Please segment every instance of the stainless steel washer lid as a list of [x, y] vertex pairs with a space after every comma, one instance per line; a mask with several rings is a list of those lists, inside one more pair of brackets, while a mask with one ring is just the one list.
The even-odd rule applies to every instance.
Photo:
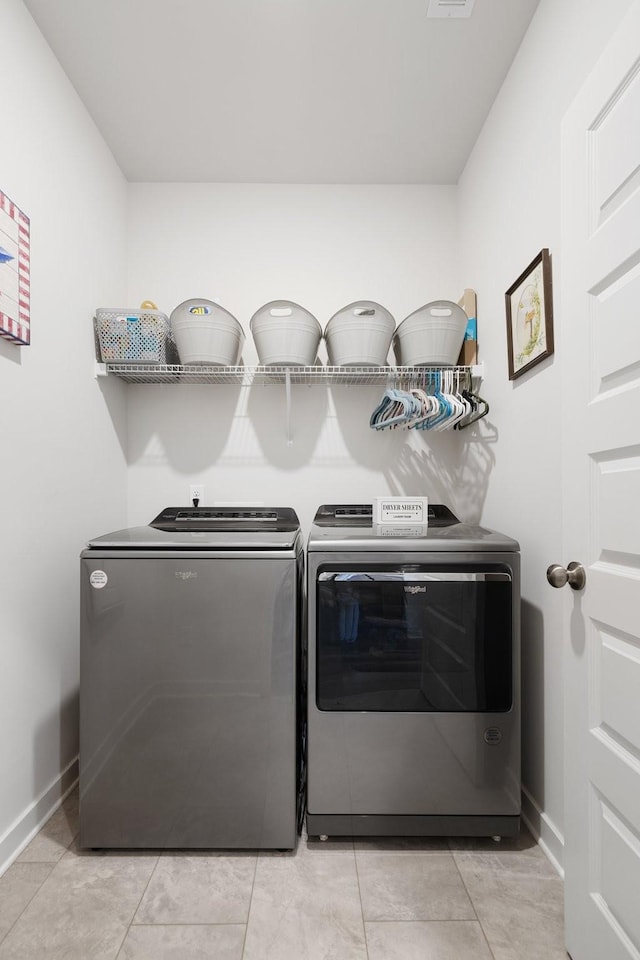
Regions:
[[[374, 529], [371, 514], [371, 504], [340, 505], [322, 505], [317, 512], [309, 534], [308, 551], [338, 552], [361, 551], [377, 552], [410, 551], [466, 552], [475, 551], [518, 552], [520, 548], [517, 541], [496, 531], [477, 525], [460, 522], [444, 505], [428, 505], [433, 514], [425, 534], [422, 530], [415, 534], [409, 529], [400, 533]], [[332, 514], [336, 520], [332, 524]]]
[[182, 549], [205, 550], [292, 550], [300, 536], [299, 519], [292, 508], [170, 507], [164, 509], [149, 525], [123, 529], [89, 540], [86, 551], [101, 549], [120, 549], [171, 550]]

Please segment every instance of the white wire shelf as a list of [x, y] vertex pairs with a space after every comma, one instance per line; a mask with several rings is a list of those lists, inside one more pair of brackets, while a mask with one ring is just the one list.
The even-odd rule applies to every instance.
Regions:
[[367, 385], [412, 383], [417, 385], [428, 382], [433, 373], [444, 370], [476, 379], [483, 377], [483, 365], [446, 367], [428, 366], [407, 367], [335, 366], [246, 366], [174, 365], [111, 362], [96, 365], [97, 376], [112, 374], [128, 383], [147, 384], [232, 384], [243, 386], [274, 384], [331, 385]]

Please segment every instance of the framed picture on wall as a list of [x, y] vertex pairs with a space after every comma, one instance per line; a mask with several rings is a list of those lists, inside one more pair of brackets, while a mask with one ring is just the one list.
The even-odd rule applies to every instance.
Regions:
[[514, 380], [554, 352], [551, 264], [549, 250], [544, 248], [534, 259], [506, 292], [506, 312], [509, 379]]
[[17, 344], [30, 345], [30, 220], [0, 189], [0, 336]]

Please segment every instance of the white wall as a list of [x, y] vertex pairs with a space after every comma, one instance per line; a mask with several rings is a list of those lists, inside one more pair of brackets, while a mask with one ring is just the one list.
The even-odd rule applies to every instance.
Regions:
[[[563, 802], [563, 759], [565, 748], [563, 729], [561, 596], [547, 585], [544, 572], [551, 561], [565, 563], [572, 558], [562, 554], [560, 398], [560, 382], [570, 345], [563, 344], [560, 287], [562, 264], [560, 217], [560, 122], [565, 112], [595, 60], [631, 3], [627, 0], [613, 0], [606, 4], [586, 4], [580, 0], [542, 0], [459, 183], [460, 239], [460, 267], [466, 283], [477, 288], [481, 347], [487, 370], [485, 391], [491, 405], [490, 427], [495, 433], [495, 462], [483, 515], [486, 524], [506, 529], [521, 541], [523, 568], [523, 777], [527, 796], [526, 813], [553, 854], [561, 863], [564, 825]], [[543, 246], [551, 249], [557, 348], [554, 356], [512, 383], [508, 379], [505, 328], [504, 293]]]
[[[149, 297], [168, 314], [183, 300], [192, 297], [217, 298], [241, 323], [247, 336], [243, 357], [246, 363], [258, 362], [248, 323], [256, 310], [271, 299], [291, 299], [315, 314], [323, 327], [335, 311], [358, 298], [372, 299], [387, 307], [398, 321], [423, 304], [438, 297], [457, 300], [467, 282], [457, 260], [455, 187], [403, 186], [189, 185], [132, 184], [129, 188], [129, 301], [136, 304]], [[383, 387], [293, 387], [292, 446], [286, 443], [284, 388], [275, 386], [240, 388], [228, 386], [129, 387], [129, 522], [146, 523], [165, 505], [187, 503], [189, 482], [204, 482], [206, 502], [258, 502], [295, 506], [306, 530], [320, 502], [367, 499], [384, 493], [423, 494], [450, 504], [466, 518], [479, 516], [491, 466], [484, 452], [477, 452], [471, 431], [436, 435], [403, 431], [379, 433], [370, 430], [369, 418]], [[478, 483], [464, 484], [470, 472]]]
[[0, 501], [3, 505], [0, 566], [0, 871], [75, 777], [77, 748], [78, 640], [78, 555], [87, 538], [125, 521], [126, 398], [120, 384], [102, 384], [93, 379], [91, 318], [96, 304], [122, 300], [125, 280], [125, 183], [103, 141], [20, 0], [4, 0], [0, 6], [0, 139], [0, 187], [31, 219], [31, 347], [22, 347], [0, 340]]

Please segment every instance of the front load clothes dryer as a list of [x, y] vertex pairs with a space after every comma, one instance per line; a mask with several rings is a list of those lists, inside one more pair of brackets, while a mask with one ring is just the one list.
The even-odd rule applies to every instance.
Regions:
[[92, 540], [81, 554], [80, 780], [80, 846], [85, 847], [156, 848], [295, 848], [301, 816], [300, 689], [300, 597], [303, 573], [303, 550], [298, 518], [292, 509], [167, 508], [148, 526], [127, 529]]
[[349, 835], [514, 835], [519, 830], [520, 786], [519, 546], [513, 539], [480, 526], [460, 523], [444, 505], [429, 505], [428, 529], [387, 530], [373, 525], [371, 504], [321, 506], [317, 513], [309, 536], [307, 557], [308, 629], [307, 829], [310, 836]]

